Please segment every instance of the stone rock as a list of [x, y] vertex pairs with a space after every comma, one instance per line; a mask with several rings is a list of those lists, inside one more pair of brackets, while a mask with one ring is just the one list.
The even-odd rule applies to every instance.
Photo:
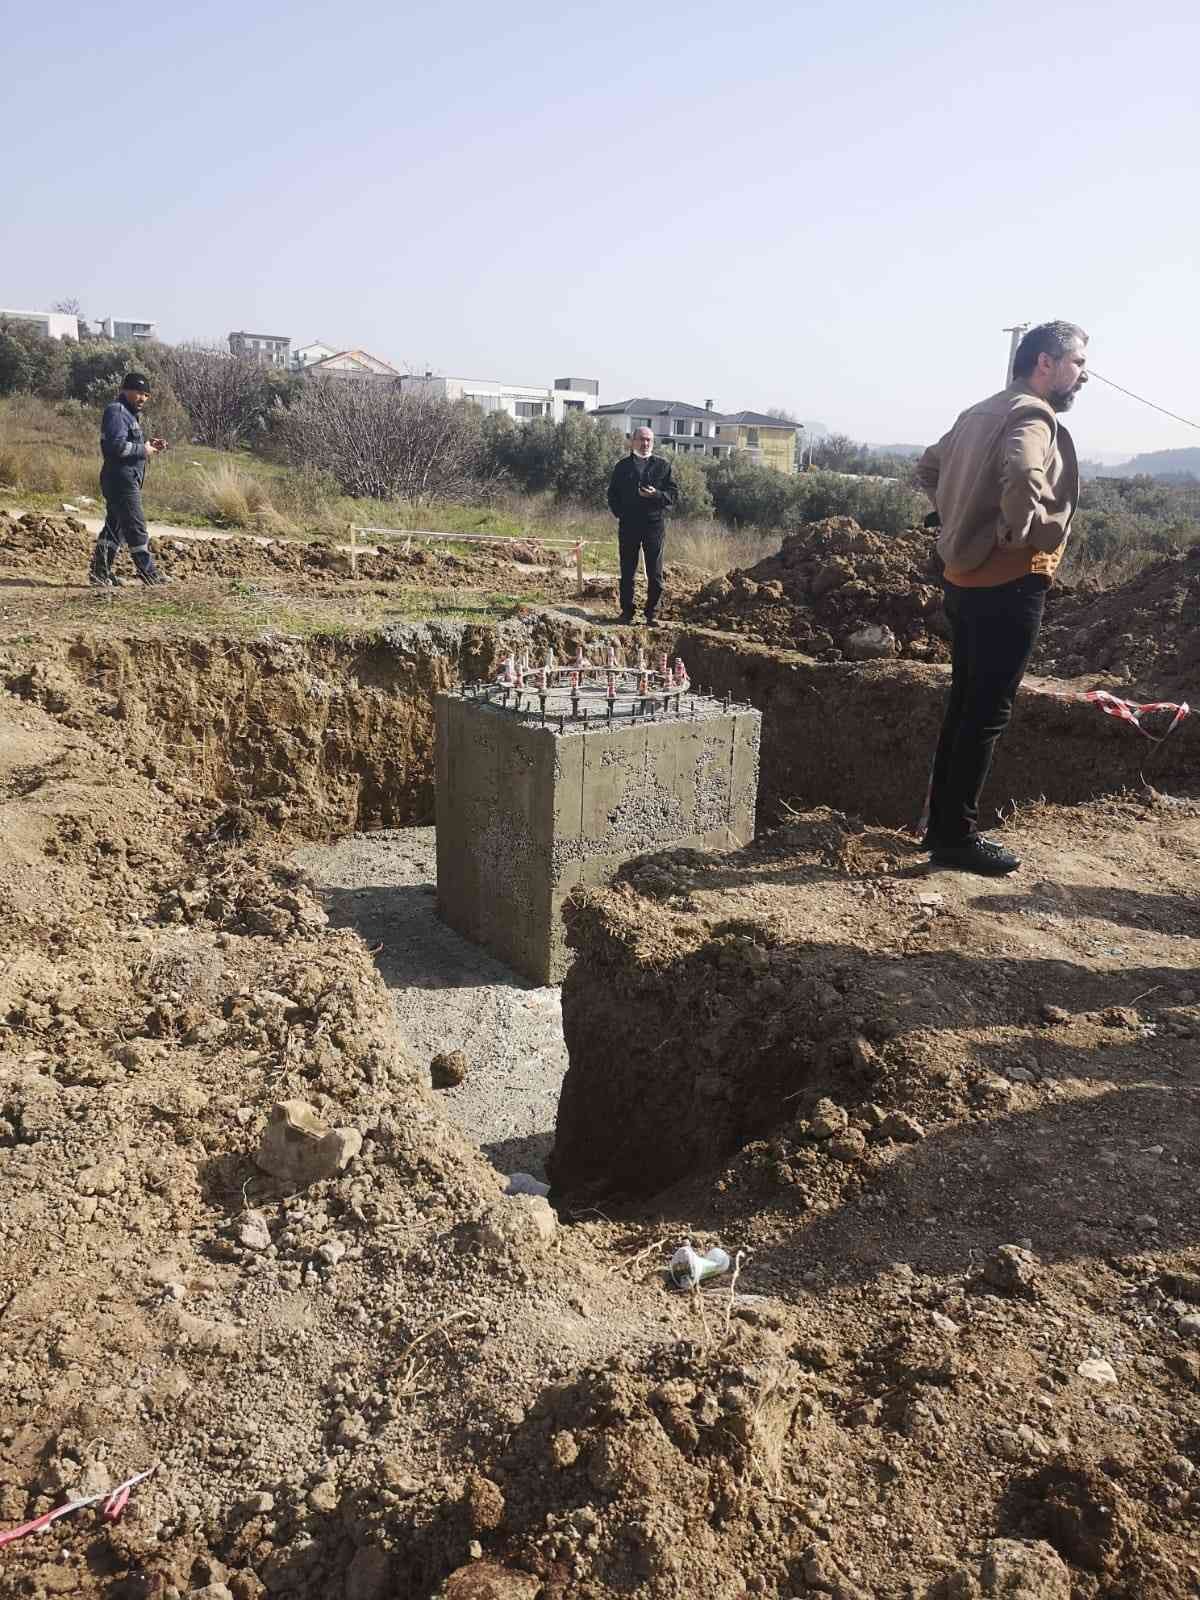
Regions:
[[459, 1050], [444, 1052], [434, 1056], [430, 1064], [431, 1083], [434, 1089], [453, 1087], [462, 1083], [467, 1075], [469, 1064], [465, 1053]]
[[338, 1445], [348, 1448], [356, 1447], [368, 1441], [370, 1437], [369, 1428], [363, 1416], [357, 1413], [353, 1413], [340, 1421], [335, 1434], [335, 1441]]
[[890, 628], [882, 624], [870, 624], [846, 637], [841, 644], [842, 653], [851, 660], [891, 659], [897, 654], [896, 636]]
[[541, 1580], [527, 1573], [489, 1561], [480, 1560], [459, 1568], [448, 1577], [441, 1593], [442, 1600], [536, 1600], [543, 1588]]
[[81, 1172], [76, 1181], [77, 1192], [89, 1196], [109, 1196], [115, 1193], [123, 1186], [125, 1171], [123, 1161], [115, 1160], [110, 1162], [98, 1164]]
[[242, 1569], [231, 1574], [229, 1580], [229, 1586], [234, 1600], [259, 1600], [266, 1593], [265, 1586], [255, 1573], [248, 1569]]
[[1019, 1463], [1032, 1459], [1044, 1459], [1049, 1456], [1051, 1447], [1043, 1436], [1027, 1424], [1021, 1424], [1016, 1429], [1002, 1428], [995, 1431], [989, 1438], [989, 1446], [993, 1454], [1008, 1462]]
[[259, 1251], [267, 1249], [272, 1241], [266, 1217], [261, 1211], [252, 1210], [244, 1214], [238, 1227], [237, 1234], [238, 1242], [248, 1249]]
[[903, 1112], [890, 1112], [876, 1130], [878, 1138], [889, 1139], [903, 1143], [913, 1143], [921, 1141], [925, 1136], [925, 1130], [922, 1124], [916, 1119]]
[[880, 1066], [878, 1053], [873, 1045], [861, 1035], [853, 1035], [849, 1042], [849, 1051], [851, 1063], [855, 1070], [871, 1076], [878, 1075]]
[[315, 1253], [318, 1260], [331, 1267], [336, 1267], [346, 1253], [347, 1247], [342, 1241], [334, 1239], [322, 1243], [317, 1249]]
[[1052, 1004], [1044, 1004], [1041, 1009], [1041, 1016], [1044, 1021], [1051, 1024], [1061, 1025], [1070, 1021], [1070, 1013], [1063, 1008]]
[[239, 1503], [236, 1509], [237, 1513], [244, 1518], [248, 1519], [255, 1516], [267, 1515], [274, 1510], [275, 1502], [274, 1497], [271, 1493], [263, 1491], [249, 1496]]
[[821, 1139], [831, 1138], [841, 1133], [848, 1127], [849, 1121], [848, 1113], [829, 1098], [824, 1098], [818, 1101], [809, 1120], [809, 1131], [814, 1138]]
[[1077, 1374], [1089, 1382], [1101, 1387], [1114, 1386], [1118, 1385], [1118, 1376], [1111, 1363], [1106, 1358], [1092, 1358], [1079, 1363], [1076, 1369]]
[[327, 1479], [319, 1482], [309, 1491], [306, 1500], [309, 1509], [319, 1514], [329, 1514], [336, 1510], [340, 1499], [340, 1492], [335, 1481]]
[[990, 1600], [1071, 1600], [1071, 1579], [1069, 1569], [1046, 1541], [998, 1539], [990, 1541], [986, 1547], [980, 1575], [984, 1594]]
[[1029, 1294], [1033, 1289], [1040, 1263], [1035, 1255], [1030, 1251], [1015, 1245], [1004, 1245], [995, 1250], [987, 1259], [983, 1268], [983, 1280], [990, 1286], [1008, 1294]]
[[354, 1128], [330, 1129], [309, 1104], [298, 1099], [276, 1104], [271, 1110], [255, 1159], [260, 1168], [278, 1179], [306, 1186], [343, 1170], [362, 1147], [362, 1135]]
[[542, 1252], [553, 1241], [557, 1227], [557, 1216], [547, 1199], [536, 1196], [517, 1195], [504, 1198], [487, 1210], [480, 1224], [480, 1234], [483, 1244], [493, 1249], [520, 1254], [529, 1251]]
[[233, 1600], [232, 1592], [224, 1582], [213, 1582], [201, 1588], [192, 1589], [187, 1591], [187, 1600]]
[[838, 1160], [849, 1162], [860, 1160], [866, 1155], [867, 1143], [864, 1133], [855, 1128], [849, 1128], [829, 1141], [826, 1148], [829, 1155]]
[[1192, 1339], [1200, 1339], [1200, 1313], [1188, 1313], [1179, 1318], [1177, 1325], [1177, 1330], [1182, 1336]]
[[379, 1464], [379, 1474], [384, 1485], [395, 1494], [406, 1497], [416, 1494], [421, 1487], [421, 1481], [412, 1474], [403, 1458], [396, 1456], [390, 1456], [382, 1459]]

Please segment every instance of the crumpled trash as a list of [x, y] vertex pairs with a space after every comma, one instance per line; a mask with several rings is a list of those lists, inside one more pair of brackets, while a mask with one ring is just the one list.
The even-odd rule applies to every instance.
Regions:
[[687, 1240], [673, 1255], [667, 1268], [670, 1281], [675, 1288], [682, 1290], [692, 1290], [698, 1288], [703, 1282], [727, 1272], [730, 1266], [730, 1258], [727, 1252], [715, 1246], [704, 1252], [697, 1252]]
[[541, 1197], [549, 1196], [550, 1185], [539, 1180], [525, 1172], [516, 1172], [509, 1175], [505, 1196], [526, 1195]]

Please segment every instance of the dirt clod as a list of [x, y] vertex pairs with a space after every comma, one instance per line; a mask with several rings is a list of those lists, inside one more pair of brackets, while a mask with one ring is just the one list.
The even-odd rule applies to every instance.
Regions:
[[457, 1086], [465, 1081], [469, 1066], [465, 1053], [461, 1049], [437, 1054], [431, 1059], [430, 1070], [432, 1086], [437, 1089]]

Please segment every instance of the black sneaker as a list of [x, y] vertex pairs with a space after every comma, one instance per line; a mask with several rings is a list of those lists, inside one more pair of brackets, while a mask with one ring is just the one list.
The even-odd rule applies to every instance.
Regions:
[[615, 622], [619, 625], [628, 625], [632, 624], [635, 618], [635, 613], [632, 609], [622, 610]]
[[647, 611], [645, 614], [645, 623], [647, 626], [651, 626], [655, 625], [656, 619], [656, 614], [652, 611]]
[[976, 837], [958, 845], [932, 845], [930, 851], [933, 865], [952, 868], [985, 876], [1005, 876], [1016, 870], [1021, 864], [1019, 858], [1001, 845], [982, 837]]

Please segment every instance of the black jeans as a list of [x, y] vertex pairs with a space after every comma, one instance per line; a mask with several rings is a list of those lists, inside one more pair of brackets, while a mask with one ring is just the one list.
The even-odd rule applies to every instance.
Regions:
[[928, 837], [932, 846], [963, 844], [977, 833], [979, 797], [990, 768], [995, 746], [1011, 717], [1015, 697], [1040, 631], [1048, 579], [1033, 575], [997, 587], [963, 588], [945, 582], [945, 609], [953, 631], [952, 675], [950, 692], [932, 771], [929, 810]]
[[150, 548], [140, 489], [134, 484], [114, 483], [101, 479], [106, 503], [106, 521], [99, 535], [92, 559], [91, 572], [94, 577], [110, 579], [114, 560], [122, 543], [126, 544], [139, 576], [144, 579], [157, 579], [158, 573]]
[[622, 523], [618, 529], [618, 538], [620, 562], [620, 602], [622, 611], [634, 611], [634, 588], [640, 553], [644, 551], [647, 580], [646, 615], [653, 615], [663, 592], [663, 556], [665, 541], [665, 525], [651, 526], [632, 526]]

